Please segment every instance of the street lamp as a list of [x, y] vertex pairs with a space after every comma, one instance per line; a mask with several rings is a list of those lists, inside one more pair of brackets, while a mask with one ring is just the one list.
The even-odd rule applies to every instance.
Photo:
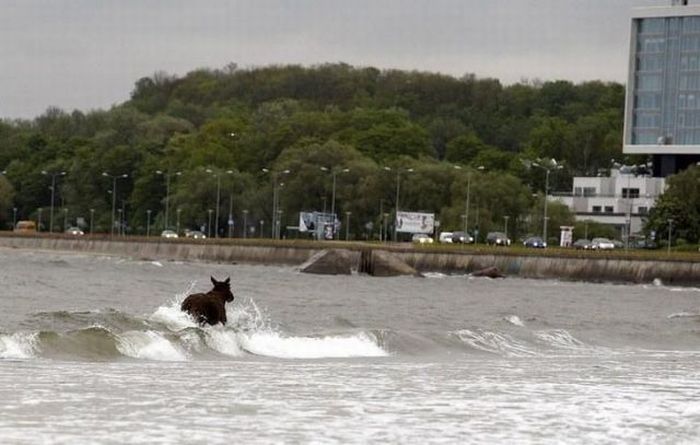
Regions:
[[[397, 233], [399, 205], [400, 193], [400, 174], [402, 170], [408, 173], [415, 171], [413, 168], [404, 169], [398, 168], [396, 170], [396, 185], [395, 208], [395, 217], [393, 235], [393, 239], [395, 243], [397, 240]], [[385, 172], [393, 170], [389, 167], [384, 167]]]
[[92, 208], [90, 210], [90, 234], [91, 236], [94, 232], [94, 216], [95, 210], [96, 209]]
[[213, 209], [208, 209], [208, 218], [207, 233], [207, 237], [210, 238], [211, 236], [211, 222]]
[[532, 166], [544, 169], [546, 171], [545, 180], [545, 188], [543, 210], [543, 239], [546, 244], [547, 241], [547, 223], [548, 219], [547, 215], [547, 211], [549, 188], [549, 179], [551, 170], [559, 170], [563, 168], [563, 166], [557, 162], [553, 157], [545, 166], [542, 162], [532, 162], [531, 164]]
[[150, 229], [151, 213], [152, 213], [151, 209], [147, 209], [147, 229], [146, 236], [149, 237], [150, 237]]
[[37, 231], [40, 232], [41, 232], [42, 219], [42, 213], [43, 209], [42, 208], [38, 208], [37, 211], [38, 215], [37, 222]]
[[[271, 238], [277, 238], [279, 234], [275, 231], [278, 226], [278, 222], [276, 221], [278, 213], [279, 201], [279, 186], [282, 184], [278, 184], [278, 176], [281, 174], [288, 175], [292, 171], [288, 169], [279, 172], [275, 172], [267, 168], [262, 168], [262, 172], [266, 173], [270, 173], [273, 183], [273, 205], [271, 219]], [[262, 229], [263, 225], [261, 223], [261, 230], [260, 235], [262, 238], [263, 234]]]
[[116, 175], [112, 175], [106, 172], [102, 172], [102, 176], [109, 178], [111, 178], [113, 182], [112, 187], [112, 207], [111, 230], [111, 234], [113, 237], [114, 233], [115, 221], [116, 197], [117, 193], [116, 194], [117, 179], [126, 178], [128, 177], [128, 174]]
[[[473, 171], [470, 170], [467, 177], [467, 187], [465, 207], [464, 222], [465, 246], [469, 239], [468, 227], [470, 204], [470, 192], [472, 175]], [[477, 171], [483, 172], [486, 168], [482, 165], [477, 167]], [[476, 236], [475, 238], [474, 238], [476, 243]]]
[[180, 219], [181, 211], [183, 211], [179, 208], [177, 208], [176, 215], [176, 232], [179, 236], [180, 230]]
[[351, 170], [348, 168], [342, 168], [340, 169], [324, 167], [322, 166], [320, 169], [327, 172], [330, 171], [332, 176], [332, 192], [331, 209], [331, 213], [333, 220], [333, 236], [335, 239], [335, 217], [336, 219], [335, 210], [336, 183], [337, 173], [346, 173]]
[[507, 239], [508, 237], [508, 223], [510, 216], [504, 216], [504, 232]]
[[17, 218], [17, 214], [18, 210], [17, 207], [13, 207], [13, 229], [17, 228], [16, 227]]
[[49, 232], [52, 233], [53, 231], [53, 221], [54, 209], [55, 193], [55, 189], [56, 177], [61, 176], [66, 176], [66, 171], [56, 172], [49, 172], [45, 170], [42, 170], [42, 174], [46, 176], [51, 176], [52, 180], [51, 191], [50, 219], [49, 228]]
[[345, 240], [348, 241], [349, 239], [349, 235], [350, 217], [352, 212], [348, 211], [346, 211], [346, 235]]
[[166, 188], [165, 207], [165, 211], [164, 230], [167, 230], [169, 227], [169, 206], [170, 186], [170, 182], [171, 176], [175, 175], [176, 176], [180, 176], [182, 173], [179, 171], [173, 173], [161, 171], [160, 169], [155, 171], [156, 174], [165, 176], [166, 180]]
[[243, 209], [243, 238], [246, 239], [247, 237], [247, 216], [249, 212], [246, 208], [244, 211]]
[[63, 229], [64, 233], [67, 229], [69, 227], [67, 226], [68, 214], [68, 208], [63, 207], [65, 208], [63, 209], [64, 215]]
[[674, 219], [669, 219], [667, 220], [668, 224], [668, 239], [667, 250], [667, 254], [670, 255], [671, 251], [672, 229], [672, 225], [674, 221]]

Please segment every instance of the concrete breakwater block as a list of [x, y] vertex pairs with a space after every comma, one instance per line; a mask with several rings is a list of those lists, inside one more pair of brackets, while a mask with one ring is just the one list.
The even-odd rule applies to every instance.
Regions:
[[365, 272], [373, 276], [382, 277], [386, 277], [406, 275], [421, 276], [419, 272], [395, 255], [390, 252], [379, 250], [369, 251], [370, 257], [367, 261], [363, 261], [366, 271], [361, 266], [360, 271]]
[[301, 272], [317, 274], [340, 275], [350, 275], [353, 270], [357, 270], [357, 266], [359, 261], [359, 254], [345, 249], [331, 249], [329, 250], [323, 250], [313, 255], [305, 262], [300, 267]]

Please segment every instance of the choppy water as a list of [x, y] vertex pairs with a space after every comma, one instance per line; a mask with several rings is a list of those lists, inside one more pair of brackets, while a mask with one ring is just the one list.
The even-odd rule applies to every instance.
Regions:
[[[700, 289], [655, 285], [629, 286], [512, 279], [495, 280], [433, 274], [426, 278], [331, 277], [300, 274], [292, 268], [143, 261], [109, 257], [0, 250], [0, 443], [10, 443], [566, 443], [697, 443], [700, 432]], [[201, 328], [179, 311], [179, 303], [188, 292], [209, 290], [209, 275], [232, 278], [236, 301], [228, 307], [229, 325]]]

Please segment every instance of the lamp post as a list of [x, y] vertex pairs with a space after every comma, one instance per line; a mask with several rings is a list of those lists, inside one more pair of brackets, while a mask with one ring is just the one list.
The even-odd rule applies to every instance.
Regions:
[[510, 216], [504, 216], [504, 232], [506, 236], [507, 239], [508, 237], [508, 223]]
[[546, 244], [547, 240], [547, 222], [548, 220], [547, 211], [549, 188], [549, 179], [551, 170], [559, 170], [564, 167], [556, 161], [556, 160], [552, 158], [547, 165], [543, 165], [543, 163], [539, 162], [532, 162], [532, 166], [538, 167], [544, 169], [546, 173], [545, 178], [545, 188], [543, 208], [543, 240]]
[[66, 176], [66, 171], [54, 172], [49, 172], [45, 170], [42, 170], [42, 174], [47, 176], [51, 176], [52, 180], [51, 191], [50, 219], [49, 226], [49, 232], [52, 233], [53, 231], [53, 221], [54, 209], [55, 193], [55, 189], [56, 177], [61, 176]]
[[332, 176], [332, 190], [331, 209], [331, 213], [333, 220], [333, 236], [335, 239], [335, 217], [336, 219], [335, 211], [335, 207], [336, 187], [337, 177], [338, 173], [346, 173], [351, 170], [348, 168], [340, 168], [340, 169], [324, 167], [323, 166], [319, 168], [323, 171], [330, 171]]
[[149, 237], [150, 237], [150, 229], [151, 213], [152, 213], [151, 209], [147, 209], [147, 229], [146, 236]]
[[211, 222], [213, 210], [212, 209], [208, 209], [208, 218], [207, 233], [207, 237], [210, 238], [211, 236]]
[[66, 208], [64, 207], [63, 211], [64, 215], [63, 228], [64, 233], [67, 230], [68, 226], [67, 227], [68, 215], [68, 208]]
[[18, 210], [17, 207], [13, 207], [13, 229], [17, 228], [16, 227], [17, 218], [17, 214]]
[[672, 225], [674, 221], [673, 219], [669, 219], [667, 220], [668, 224], [668, 236], [667, 253], [670, 257], [671, 250], [672, 230]]
[[247, 216], [249, 211], [246, 209], [244, 210], [243, 211], [243, 238], [246, 239], [247, 237]]
[[37, 221], [37, 231], [40, 232], [41, 232], [42, 219], [42, 213], [43, 209], [41, 207], [37, 209], [38, 216]]
[[[393, 234], [393, 241], [395, 242], [397, 241], [398, 215], [399, 210], [400, 188], [400, 176], [402, 169], [398, 168], [396, 170], [396, 184], [395, 207], [395, 218]], [[403, 170], [408, 173], [415, 171], [412, 168]], [[385, 172], [393, 170], [389, 167], [384, 167]]]
[[[467, 187], [465, 207], [464, 222], [465, 246], [469, 240], [468, 227], [469, 216], [470, 204], [470, 193], [472, 174], [473, 172], [470, 170], [468, 174], [467, 181]], [[482, 165], [477, 167], [477, 171], [484, 171], [485, 167]], [[475, 240], [476, 243], [476, 237]]]
[[118, 225], [119, 229], [118, 231], [118, 235], [121, 236], [123, 232], [123, 209], [119, 208], [121, 209], [117, 209], [118, 219]]
[[112, 187], [112, 207], [111, 230], [111, 235], [114, 236], [115, 219], [116, 199], [116, 195], [117, 179], [123, 178], [127, 178], [129, 174], [116, 175], [112, 175], [106, 172], [102, 172], [102, 176], [109, 178], [111, 178], [113, 182]]
[[[271, 175], [273, 186], [273, 205], [271, 217], [271, 238], [275, 239], [279, 235], [276, 230], [279, 225], [277, 221], [279, 201], [279, 186], [282, 184], [278, 184], [278, 178], [280, 174], [288, 175], [292, 170], [287, 169], [280, 172], [275, 172], [267, 168], [263, 168], [262, 171], [265, 173], [270, 173]], [[261, 230], [260, 235], [262, 238], [263, 234], [262, 229], [263, 225], [261, 223]]]
[[94, 232], [94, 216], [95, 210], [96, 209], [92, 208], [90, 210], [90, 234], [91, 236]]
[[177, 208], [176, 215], [176, 232], [179, 236], [180, 230], [180, 219], [181, 211], [183, 211], [179, 208]]
[[350, 217], [352, 212], [348, 211], [346, 211], [346, 233], [345, 240], [348, 241], [349, 239], [349, 235]]
[[169, 204], [170, 188], [170, 184], [171, 176], [175, 175], [176, 176], [180, 176], [182, 173], [179, 171], [171, 173], [169, 172], [165, 172], [161, 170], [156, 170], [155, 173], [159, 175], [163, 175], [166, 180], [166, 186], [165, 209], [165, 214], [164, 225], [163, 229], [166, 230], [169, 228]]
[[260, 228], [259, 236], [262, 237], [264, 232], [263, 233], [264, 227], [264, 220], [261, 219], [259, 222]]

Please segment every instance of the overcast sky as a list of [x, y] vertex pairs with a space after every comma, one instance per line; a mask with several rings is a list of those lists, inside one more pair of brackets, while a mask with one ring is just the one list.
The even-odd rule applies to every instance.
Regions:
[[633, 7], [671, 4], [671, 0], [200, 0], [0, 0], [0, 118], [34, 118], [51, 105], [67, 110], [107, 108], [128, 98], [136, 80], [160, 70], [181, 75], [200, 67], [220, 68], [233, 61], [242, 67], [295, 63], [306, 65], [340, 61], [358, 66], [433, 71], [459, 76], [469, 72], [481, 77], [495, 77], [507, 84], [526, 78], [625, 81], [629, 33], [629, 16]]

